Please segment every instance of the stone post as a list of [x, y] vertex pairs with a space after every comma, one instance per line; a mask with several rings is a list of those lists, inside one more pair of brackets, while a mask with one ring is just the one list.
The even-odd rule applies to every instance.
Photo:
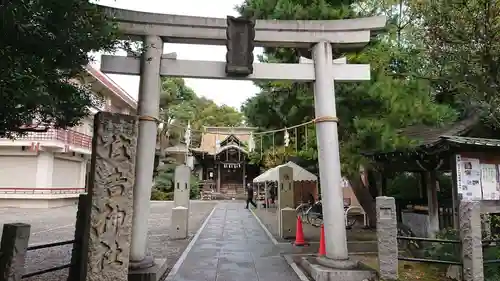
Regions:
[[484, 213], [482, 219], [482, 229], [484, 229], [485, 239], [490, 239], [492, 238], [491, 223], [491, 217], [489, 213]]
[[5, 281], [20, 281], [24, 272], [25, 260], [30, 234], [30, 225], [21, 223], [14, 223], [10, 224], [4, 224], [0, 246], [0, 280]]
[[190, 178], [191, 176], [189, 167], [185, 165], [176, 166], [174, 178], [175, 181], [174, 186], [174, 207], [172, 210], [171, 231], [170, 236], [173, 239], [183, 239], [187, 238], [188, 232], [188, 228], [190, 197]]
[[191, 172], [189, 167], [185, 165], [180, 165], [176, 167], [174, 174], [174, 207], [182, 206], [188, 208], [190, 204], [190, 184]]
[[74, 236], [76, 243], [74, 243], [71, 256], [71, 263], [72, 265], [69, 269], [68, 277], [67, 281], [76, 280], [85, 280], [85, 275], [87, 267], [87, 252], [85, 252], [81, 249], [88, 249], [88, 241], [90, 233], [90, 207], [89, 209], [91, 197], [89, 194], [80, 194], [79, 196], [75, 227], [75, 232]]
[[437, 193], [437, 184], [436, 171], [432, 171], [430, 172], [425, 172], [426, 186], [427, 191], [428, 209], [428, 218], [429, 222], [428, 231], [428, 236], [431, 238], [435, 238], [437, 233], [439, 232], [439, 207]]
[[377, 235], [378, 249], [379, 272], [381, 280], [398, 280], [398, 252], [397, 229], [397, 219], [395, 199], [392, 197], [381, 196], [376, 198]]
[[460, 238], [462, 242], [463, 281], [484, 281], [483, 261], [482, 238], [481, 228], [480, 205], [480, 201], [461, 201], [459, 205], [459, 220]]
[[323, 206], [323, 217], [325, 233], [326, 258], [343, 262], [348, 260], [347, 240], [345, 227], [339, 227], [340, 223], [344, 222], [344, 211], [343, 196], [338, 137], [334, 83], [332, 47], [329, 41], [322, 41], [313, 46], [312, 53], [315, 71], [314, 94], [317, 139], [317, 143], [319, 154], [318, 160]]
[[130, 249], [130, 269], [142, 269], [154, 266], [154, 260], [152, 256], [147, 254], [147, 246], [148, 220], [150, 212], [150, 199], [153, 182], [154, 156], [155, 157], [157, 129], [156, 120], [159, 114], [160, 84], [160, 64], [163, 51], [163, 43], [161, 38], [157, 36], [145, 36], [144, 45], [145, 50], [142, 55], [141, 60], [141, 66], [138, 101], [139, 129], [137, 140], [137, 156], [135, 172], [135, 179], [133, 203], [134, 208], [132, 226], [132, 239]]
[[279, 213], [278, 217], [279, 231], [279, 236], [282, 238], [289, 238], [295, 236], [296, 226], [295, 227], [297, 213], [296, 213], [294, 203], [294, 188], [293, 169], [290, 167], [284, 166], [279, 168], [278, 173], [278, 199]]
[[85, 279], [79, 280], [94, 281], [103, 280], [128, 281], [129, 258], [132, 224], [133, 204], [133, 191], [137, 141], [138, 121], [136, 117], [121, 114], [105, 112], [99, 112], [94, 117], [94, 134], [92, 144], [92, 151], [89, 189], [88, 193], [91, 198], [88, 202], [89, 220], [90, 224], [88, 242], [86, 249], [82, 248], [82, 253], [87, 253]]

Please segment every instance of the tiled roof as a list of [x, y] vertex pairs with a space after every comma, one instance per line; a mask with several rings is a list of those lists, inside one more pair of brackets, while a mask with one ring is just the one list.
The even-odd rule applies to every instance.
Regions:
[[500, 147], [500, 139], [495, 139], [473, 138], [468, 137], [448, 136], [442, 136], [441, 139], [443, 139], [451, 143], [469, 145], [479, 146]]
[[480, 119], [476, 116], [472, 116], [461, 121], [442, 127], [433, 127], [420, 125], [412, 126], [406, 128], [401, 130], [400, 134], [407, 137], [411, 140], [417, 141], [419, 145], [430, 145], [435, 143], [439, 141], [442, 136], [461, 136], [467, 133]]
[[[479, 122], [480, 118], [477, 116], [470, 116], [470, 117], [446, 126], [440, 127], [435, 127], [420, 125], [410, 126], [404, 129], [400, 130], [399, 134], [417, 142], [417, 146], [413, 149], [422, 148], [429, 148], [443, 140], [445, 135], [446, 136], [460, 137], [465, 135]], [[399, 153], [399, 151], [386, 152], [376, 151], [368, 151], [361, 154], [368, 156], [383, 155], [381, 154], [389, 155], [395, 153]]]
[[255, 131], [257, 128], [249, 127], [206, 127], [205, 132], [202, 136], [201, 143], [199, 148], [191, 149], [195, 151], [203, 152], [214, 155], [216, 151], [216, 145], [217, 141], [222, 142], [230, 136], [232, 135], [245, 144], [250, 138], [251, 132]]

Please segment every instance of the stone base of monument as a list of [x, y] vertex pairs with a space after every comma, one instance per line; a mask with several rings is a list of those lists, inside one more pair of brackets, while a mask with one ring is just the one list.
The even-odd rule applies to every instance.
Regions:
[[186, 239], [188, 235], [188, 229], [189, 209], [183, 206], [179, 206], [172, 209], [172, 214], [170, 234], [170, 238], [173, 239]]
[[287, 207], [280, 210], [280, 224], [279, 229], [280, 233], [280, 237], [285, 239], [290, 238], [294, 238], [296, 235], [296, 230], [297, 214], [296, 210], [292, 208]]
[[157, 281], [161, 280], [164, 276], [168, 269], [168, 265], [167, 264], [166, 259], [155, 259], [155, 263], [152, 267], [141, 269], [129, 269], [128, 276], [128, 281]]
[[327, 259], [327, 258], [311, 256], [303, 256], [301, 257], [296, 257], [295, 261], [299, 264], [301, 269], [311, 278], [316, 281], [329, 281], [333, 280], [338, 281], [373, 281], [378, 280], [378, 275], [376, 271], [354, 260], [338, 261]]

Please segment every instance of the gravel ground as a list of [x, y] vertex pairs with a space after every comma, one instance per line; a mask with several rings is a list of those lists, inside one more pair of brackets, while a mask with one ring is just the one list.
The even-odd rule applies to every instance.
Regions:
[[[169, 269], [173, 266], [194, 235], [217, 202], [213, 201], [191, 201], [189, 228], [189, 238], [184, 240], [170, 240], [168, 235], [173, 204], [171, 201], [165, 202], [156, 201], [151, 203], [151, 213], [149, 219], [149, 238], [148, 247], [155, 258], [166, 258]], [[43, 244], [74, 239], [74, 225], [76, 217], [76, 205], [58, 208], [46, 209], [26, 209], [0, 208], [0, 222], [2, 226], [6, 223], [20, 222], [30, 224], [31, 228], [30, 245]], [[26, 273], [66, 264], [70, 262], [72, 245], [68, 245], [45, 249], [28, 252], [26, 259]], [[64, 281], [67, 276], [67, 269], [24, 279], [30, 281]]]

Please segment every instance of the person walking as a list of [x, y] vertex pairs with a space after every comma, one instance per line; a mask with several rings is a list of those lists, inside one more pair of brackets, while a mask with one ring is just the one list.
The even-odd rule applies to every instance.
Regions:
[[254, 194], [253, 187], [250, 185], [252, 184], [247, 184], [247, 196], [246, 205], [245, 209], [248, 209], [249, 202], [250, 203], [255, 207], [253, 208], [257, 208], [257, 206], [255, 202], [253, 200], [253, 192]]
[[270, 189], [270, 194], [271, 204], [275, 204], [276, 192], [276, 190], [274, 186], [271, 186]]

